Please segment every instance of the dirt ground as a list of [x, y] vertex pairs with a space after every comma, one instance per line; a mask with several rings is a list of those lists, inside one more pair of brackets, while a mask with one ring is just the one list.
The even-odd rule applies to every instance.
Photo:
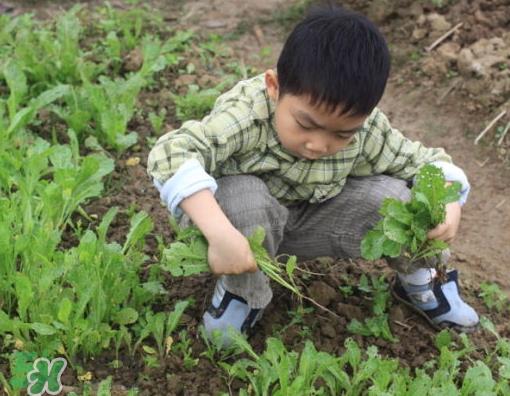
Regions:
[[[381, 106], [395, 126], [408, 136], [423, 141], [426, 145], [443, 147], [466, 172], [473, 188], [464, 209], [460, 231], [452, 246], [453, 254], [451, 266], [459, 269], [466, 298], [482, 314], [492, 318], [502, 336], [510, 337], [510, 325], [507, 319], [489, 312], [478, 297], [480, 281], [496, 282], [510, 297], [510, 169], [509, 162], [510, 136], [498, 147], [494, 128], [475, 146], [474, 140], [490, 121], [503, 110], [510, 111], [510, 42], [509, 38], [510, 2], [498, 0], [446, 1], [443, 8], [434, 7], [431, 1], [360, 1], [345, 1], [346, 6], [367, 14], [378, 23], [389, 41], [394, 60], [394, 68]], [[257, 327], [252, 342], [258, 352], [262, 350], [267, 335], [279, 334], [288, 346], [299, 349], [307, 336], [313, 339], [317, 347], [332, 353], [341, 353], [344, 339], [352, 335], [344, 329], [349, 320], [363, 315], [363, 308], [369, 309], [369, 302], [358, 294], [348, 297], [334, 291], [344, 284], [343, 275], [347, 274], [356, 281], [363, 272], [387, 273], [388, 269], [381, 263], [334, 261], [327, 263], [318, 260], [304, 264], [326, 275], [306, 280], [308, 291], [325, 305], [343, 317], [339, 319], [321, 313], [304, 315], [301, 322], [291, 326], [288, 311], [297, 308], [296, 302], [283, 290], [276, 288], [274, 301]], [[285, 35], [283, 21], [276, 18], [290, 3], [282, 0], [261, 0], [254, 2], [235, 0], [208, 0], [167, 2], [154, 0], [150, 4], [176, 27], [194, 28], [222, 35], [237, 31], [236, 40], [227, 42], [238, 58], [263, 70], [273, 66]], [[126, 388], [137, 386], [144, 395], [208, 395], [228, 390], [221, 370], [204, 358], [191, 370], [183, 369], [181, 359], [173, 355], [157, 369], [147, 369], [140, 358], [123, 358], [124, 368], [116, 371], [107, 366], [113, 357], [107, 353], [94, 361], [82, 362], [98, 381], [112, 374], [119, 394]], [[159, 203], [158, 195], [145, 173], [148, 148], [140, 147], [120, 159], [107, 196], [91, 204], [86, 210], [101, 216], [112, 204], [125, 208], [134, 203], [150, 214], [156, 223], [155, 232], [171, 240], [166, 211]], [[434, 332], [420, 318], [393, 302], [390, 312], [393, 333], [401, 341], [393, 343], [370, 337], [353, 337], [364, 346], [376, 344], [383, 355], [399, 358], [407, 367], [416, 368], [436, 354], [433, 342]], [[196, 332], [202, 313], [208, 303], [214, 279], [205, 275], [191, 279], [168, 279], [169, 296], [157, 309], [167, 309], [176, 299], [194, 296], [196, 303], [184, 318], [188, 330], [195, 341], [192, 349], [198, 356], [205, 348]], [[50, 17], [59, 7], [66, 8], [73, 2], [62, 2], [58, 4], [19, 2], [9, 12], [35, 11], [41, 17]], [[460, 22], [464, 25], [430, 53], [422, 49]], [[127, 218], [118, 217], [112, 237], [122, 238], [128, 228]], [[472, 338], [480, 351], [494, 340], [476, 333]], [[142, 120], [134, 119], [132, 126], [142, 134], [150, 134], [150, 127]], [[153, 257], [157, 254], [155, 237], [150, 239], [146, 251]], [[125, 159], [134, 155], [142, 159], [138, 166], [126, 166]], [[75, 384], [75, 373], [67, 371], [63, 383]], [[262, 59], [258, 55], [263, 48], [271, 48]], [[110, 1], [113, 6], [126, 7], [122, 1]], [[234, 381], [230, 388], [234, 392], [242, 385]], [[499, 125], [509, 123], [510, 117], [507, 113]], [[169, 115], [168, 124], [176, 126], [178, 122]], [[500, 41], [478, 43], [480, 39], [495, 39]], [[0, 12], [8, 6], [0, 0]]]

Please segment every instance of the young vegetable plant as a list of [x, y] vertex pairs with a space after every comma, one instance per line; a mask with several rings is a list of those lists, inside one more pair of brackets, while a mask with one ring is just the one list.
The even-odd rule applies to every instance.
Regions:
[[358, 290], [368, 294], [373, 294], [373, 317], [365, 318], [363, 323], [355, 319], [354, 319], [348, 324], [347, 329], [354, 334], [360, 334], [364, 336], [370, 336], [381, 337], [386, 340], [393, 342], [397, 342], [397, 338], [392, 335], [388, 320], [387, 308], [390, 295], [388, 289], [388, 285], [383, 276], [379, 277], [371, 276], [372, 288], [368, 283], [366, 276], [362, 276]]
[[167, 355], [171, 348], [173, 343], [173, 339], [171, 335], [178, 326], [181, 318], [186, 308], [190, 305], [191, 301], [187, 300], [177, 302], [173, 311], [169, 313], [164, 312], [154, 313], [151, 311], [147, 311], [145, 317], [140, 320], [140, 324], [141, 328], [140, 335], [132, 351], [135, 352], [140, 344], [148, 337], [152, 335], [157, 345], [159, 357], [162, 359]]
[[[188, 276], [211, 271], [207, 261], [208, 252], [208, 245], [205, 238], [198, 228], [193, 226], [182, 229], [173, 221], [172, 227], [177, 231], [176, 241], [172, 243], [168, 249], [164, 249], [162, 260], [162, 269], [169, 272], [174, 276]], [[263, 245], [265, 237], [265, 232], [262, 227], [258, 227], [248, 239], [258, 267], [270, 278], [289, 290], [298, 296], [300, 300], [305, 299], [318, 307], [334, 316], [339, 316], [306, 295], [302, 294], [294, 279], [294, 272], [297, 267], [297, 260], [296, 256], [289, 256], [286, 263], [282, 264], [270, 257]]]
[[442, 170], [435, 166], [429, 164], [422, 167], [416, 177], [416, 184], [411, 188], [412, 198], [408, 203], [392, 198], [385, 199], [379, 212], [384, 217], [365, 236], [361, 243], [361, 256], [368, 260], [375, 260], [384, 257], [395, 257], [404, 256], [411, 263], [421, 259], [439, 256], [449, 245], [444, 241], [427, 238], [427, 232], [445, 221], [445, 209], [447, 204], [458, 200], [461, 185], [457, 182], [447, 185]]
[[489, 309], [494, 309], [499, 312], [503, 311], [509, 307], [509, 299], [499, 287], [496, 283], [484, 282], [480, 284], [481, 293], [480, 291], [479, 295], [482, 299]]
[[[162, 268], [170, 273], [174, 276], [188, 276], [211, 271], [207, 259], [208, 246], [207, 241], [198, 228], [194, 227], [189, 227], [181, 230], [174, 224], [173, 226], [177, 231], [176, 241], [171, 244], [169, 248], [164, 250]], [[262, 245], [265, 237], [265, 230], [260, 226], [248, 239], [258, 267], [263, 271], [272, 279], [301, 297], [303, 297], [293, 279], [293, 273], [296, 267], [296, 257], [291, 255], [285, 266], [286, 272], [289, 279], [288, 282], [282, 275], [282, 269], [279, 263], [272, 259]]]

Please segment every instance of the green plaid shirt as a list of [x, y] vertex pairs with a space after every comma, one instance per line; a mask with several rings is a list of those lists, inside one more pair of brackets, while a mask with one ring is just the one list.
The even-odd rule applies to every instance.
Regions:
[[274, 105], [267, 96], [263, 74], [251, 79], [239, 82], [236, 86], [218, 98], [211, 113], [200, 121], [187, 121], [178, 129], [167, 133], [159, 139], [149, 155], [148, 174], [162, 184], [174, 175], [181, 165], [189, 159], [197, 159], [207, 173], [215, 178], [224, 176], [245, 174], [256, 175], [265, 182], [273, 196], [285, 203], [304, 200], [315, 203], [324, 201], [340, 193], [348, 176], [363, 176], [385, 174], [408, 180], [412, 178], [423, 164], [435, 161], [451, 162], [451, 158], [442, 149], [425, 147], [404, 137], [399, 131], [391, 127], [385, 114], [376, 108], [368, 118], [349, 146], [334, 155], [314, 160], [300, 159], [292, 155], [281, 146], [274, 125]]

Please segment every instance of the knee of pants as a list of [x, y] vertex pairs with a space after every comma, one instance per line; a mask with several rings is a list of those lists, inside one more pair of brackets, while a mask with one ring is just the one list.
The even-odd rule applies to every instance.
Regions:
[[244, 175], [239, 176], [234, 176], [224, 177], [217, 180], [218, 186], [215, 196], [220, 206], [233, 225], [242, 233], [247, 236], [251, 234], [257, 226], [262, 226], [266, 232], [266, 240], [271, 239], [268, 243], [271, 245], [269, 249], [274, 251], [275, 245], [283, 236], [283, 231], [288, 218], [288, 209], [279, 203], [270, 193], [265, 183], [259, 177]]
[[366, 196], [366, 203], [370, 209], [377, 212], [386, 198], [392, 198], [404, 201], [409, 201], [411, 198], [411, 192], [406, 181], [388, 176], [377, 176], [370, 192]]

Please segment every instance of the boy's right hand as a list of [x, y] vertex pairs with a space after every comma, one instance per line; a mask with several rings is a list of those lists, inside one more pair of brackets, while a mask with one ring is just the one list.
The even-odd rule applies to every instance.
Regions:
[[238, 230], [233, 227], [229, 227], [229, 229], [217, 233], [208, 239], [209, 244], [208, 251], [208, 261], [212, 272], [217, 275], [236, 275], [247, 272], [256, 272], [258, 268], [248, 241]]
[[223, 274], [239, 274], [247, 272], [256, 272], [258, 268], [250, 248], [248, 240], [235, 228], [223, 212], [216, 200], [212, 192], [208, 189], [203, 189], [184, 199], [180, 204], [181, 208], [183, 209], [202, 232], [208, 241], [208, 261], [212, 272], [218, 275]]

